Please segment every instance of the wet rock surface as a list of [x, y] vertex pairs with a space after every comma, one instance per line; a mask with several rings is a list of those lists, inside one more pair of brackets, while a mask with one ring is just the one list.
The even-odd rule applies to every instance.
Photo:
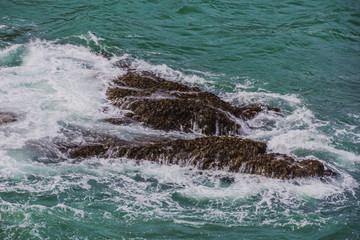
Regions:
[[[115, 85], [107, 91], [107, 96], [114, 106], [126, 111], [124, 115], [104, 119], [109, 123], [120, 125], [141, 122], [151, 128], [168, 131], [174, 130], [186, 132], [198, 132], [207, 136], [189, 140], [161, 137], [147, 136], [126, 140], [105, 134], [99, 134], [76, 127], [67, 126], [62, 129], [63, 138], [54, 139], [50, 144], [56, 145], [59, 152], [49, 152], [48, 156], [57, 155], [59, 159], [63, 156], [79, 161], [90, 157], [113, 158], [126, 158], [138, 161], [147, 160], [159, 163], [196, 167], [201, 170], [217, 170], [255, 174], [269, 177], [286, 179], [301, 177], [319, 177], [336, 175], [332, 170], [326, 170], [322, 162], [315, 160], [306, 160], [298, 161], [287, 155], [276, 153], [266, 153], [266, 144], [264, 143], [232, 136], [240, 133], [241, 127], [237, 121], [250, 119], [262, 111], [279, 111], [279, 109], [259, 105], [235, 106], [222, 100], [214, 94], [202, 91], [196, 87], [191, 87], [178, 83], [165, 80], [150, 73], [137, 73], [130, 71], [125, 75], [113, 81]], [[28, 143], [30, 149], [42, 148], [43, 143]], [[231, 182], [230, 178], [224, 180], [224, 184]], [[38, 155], [36, 159], [46, 158]]]
[[[258, 105], [234, 106], [229, 103], [222, 100], [217, 96], [211, 93], [202, 91], [196, 87], [190, 87], [185, 85], [160, 78], [150, 73], [143, 73], [141, 74], [129, 71], [127, 74], [113, 81], [115, 86], [107, 90], [107, 97], [118, 108], [131, 111], [127, 116], [125, 123], [131, 122], [130, 119], [143, 123], [151, 128], [168, 131], [173, 130], [187, 132], [198, 132], [207, 135], [235, 135], [240, 133], [241, 128], [236, 119], [239, 118], [244, 120], [252, 118], [261, 111], [279, 111], [279, 109]], [[105, 120], [111, 123], [118, 124], [123, 123], [122, 117], [117, 121], [114, 118]]]
[[159, 143], [146, 144], [138, 146], [129, 146], [129, 143], [115, 144], [97, 144], [82, 146], [69, 152], [69, 156], [73, 158], [84, 158], [92, 156], [114, 158], [124, 157], [137, 160], [148, 160], [159, 163], [172, 164], [177, 164], [183, 166], [194, 166], [201, 170], [222, 170], [232, 172], [237, 172], [254, 174], [277, 178], [315, 177], [332, 176], [336, 174], [333, 171], [325, 169], [323, 164], [316, 160], [309, 160], [297, 161], [288, 155], [274, 153], [266, 154], [266, 144], [261, 142], [235, 137], [216, 137], [203, 137], [190, 140], [179, 139], [167, 142]]
[[13, 122], [17, 121], [16, 115], [14, 113], [6, 112], [0, 112], [0, 124]]

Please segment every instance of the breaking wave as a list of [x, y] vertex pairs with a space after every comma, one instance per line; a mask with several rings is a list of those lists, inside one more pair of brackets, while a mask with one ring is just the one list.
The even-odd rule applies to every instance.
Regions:
[[[16, 112], [20, 121], [0, 126], [0, 207], [3, 236], [12, 237], [12, 231], [18, 223], [22, 229], [20, 235], [24, 237], [41, 237], [38, 232], [47, 232], [51, 237], [51, 229], [57, 227], [58, 221], [69, 221], [78, 224], [96, 226], [96, 222], [116, 223], [133, 224], [156, 220], [194, 226], [210, 224], [218, 224], [223, 227], [240, 225], [287, 226], [298, 229], [310, 225], [323, 226], [329, 223], [336, 223], [336, 219], [315, 214], [316, 212], [341, 211], [340, 203], [354, 199], [358, 184], [348, 172], [351, 165], [359, 162], [359, 156], [351, 152], [332, 146], [332, 137], [321, 132], [321, 127], [330, 123], [317, 119], [298, 95], [283, 95], [253, 88], [251, 80], [247, 79], [231, 91], [219, 94], [223, 99], [235, 103], [260, 103], [285, 109], [282, 113], [269, 112], [260, 114], [246, 123], [245, 137], [267, 142], [269, 151], [290, 154], [298, 158], [314, 157], [336, 169], [341, 175], [334, 180], [314, 179], [280, 180], [244, 174], [232, 174], [223, 172], [201, 171], [185, 167], [161, 165], [144, 161], [138, 164], [126, 159], [102, 159], [92, 158], [81, 162], [59, 161], [52, 163], [51, 154], [39, 154], [42, 159], [37, 159], [31, 151], [48, 152], [55, 151], [50, 143], [52, 139], [62, 137], [62, 129], [72, 126], [129, 139], [136, 135], [175, 135], [187, 138], [196, 136], [179, 133], [167, 133], [149, 129], [140, 125], [110, 126], [100, 120], [117, 112], [106, 100], [105, 93], [112, 79], [125, 73], [124, 69], [117, 67], [118, 61], [127, 61], [136, 71], [150, 71], [166, 79], [203, 87], [206, 91], [214, 91], [213, 76], [209, 80], [209, 74], [193, 70], [189, 75], [165, 65], [153, 65], [141, 59], [135, 59], [128, 55], [105, 57], [92, 51], [87, 47], [60, 43], [53, 41], [34, 40], [28, 43], [10, 46], [0, 50], [0, 111]], [[90, 32], [83, 38], [89, 43], [101, 44], [102, 39]], [[41, 224], [34, 223], [33, 218], [42, 218]], [[78, 143], [84, 140], [79, 136], [73, 136]], [[29, 142], [38, 147], [29, 149]], [[122, 231], [109, 228], [108, 231]]]

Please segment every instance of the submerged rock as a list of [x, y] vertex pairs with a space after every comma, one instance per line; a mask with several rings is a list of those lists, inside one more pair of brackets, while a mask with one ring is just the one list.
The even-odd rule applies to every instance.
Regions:
[[279, 111], [279, 109], [258, 105], [234, 106], [229, 103], [222, 100], [217, 96], [211, 93], [202, 91], [196, 87], [190, 87], [185, 85], [160, 78], [150, 73], [144, 73], [141, 76], [139, 73], [130, 72], [114, 81], [115, 86], [107, 91], [107, 97], [116, 106], [122, 109], [131, 111], [123, 122], [123, 118], [113, 119], [106, 119], [111, 123], [120, 124], [124, 122], [129, 124], [129, 118], [143, 123], [148, 126], [156, 129], [168, 131], [173, 130], [188, 132], [198, 132], [207, 135], [235, 135], [240, 133], [241, 126], [237, 121], [239, 118], [244, 120], [252, 118], [260, 112], [266, 110]]
[[120, 157], [124, 157], [137, 160], [149, 160], [155, 162], [169, 164], [176, 164], [184, 166], [194, 166], [202, 170], [222, 170], [232, 172], [237, 172], [254, 174], [277, 178], [314, 177], [332, 176], [336, 174], [330, 170], [325, 170], [324, 165], [320, 162], [316, 160], [309, 160], [297, 161], [291, 157], [283, 154], [274, 153], [266, 154], [266, 144], [248, 139], [243, 139], [235, 137], [203, 137], [190, 140], [177, 139], [173, 141], [162, 143], [148, 144], [132, 147], [127, 144], [114, 145], [108, 144], [98, 144], [82, 146], [72, 150], [69, 155], [73, 158], [85, 158], [90, 156], [107, 157], [115, 158]]
[[12, 113], [8, 112], [0, 112], [0, 124], [5, 123], [7, 123], [17, 121], [16, 115]]

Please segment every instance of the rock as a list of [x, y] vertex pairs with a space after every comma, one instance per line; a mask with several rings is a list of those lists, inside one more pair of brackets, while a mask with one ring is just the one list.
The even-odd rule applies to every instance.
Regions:
[[124, 145], [113, 145], [109, 144], [105, 145], [99, 144], [87, 146], [82, 146], [70, 152], [70, 157], [75, 158], [85, 158], [91, 156], [116, 158], [121, 157], [137, 160], [148, 160], [159, 163], [172, 164], [177, 164], [183, 166], [194, 166], [202, 170], [219, 170], [254, 174], [277, 178], [315, 177], [332, 176], [336, 174], [333, 171], [324, 169], [324, 165], [320, 162], [316, 160], [309, 160], [297, 161], [291, 157], [283, 154], [274, 153], [266, 154], [266, 144], [248, 139], [243, 139], [235, 137], [216, 137], [203, 137], [190, 140], [177, 139], [173, 141], [153, 144], [148, 144], [132, 147], [128, 144]]
[[69, 155], [71, 159], [72, 158], [77, 158], [81, 157], [82, 158], [86, 158], [95, 156], [99, 156], [105, 153], [109, 148], [109, 146], [107, 145], [103, 145], [95, 144], [97, 145], [92, 145], [84, 146], [80, 148], [75, 151], [71, 151]]
[[[131, 111], [133, 114], [128, 113], [127, 117], [143, 123], [148, 126], [157, 129], [168, 131], [198, 132], [207, 135], [235, 135], [240, 133], [241, 127], [237, 122], [237, 117], [244, 120], [252, 118], [261, 111], [270, 110], [278, 112], [279, 109], [254, 104], [245, 106], [234, 106], [229, 103], [222, 100], [217, 96], [211, 93], [202, 91], [196, 87], [190, 87], [185, 85], [160, 78], [150, 73], [146, 72], [141, 75], [130, 71], [125, 75], [113, 81], [115, 85], [107, 91], [107, 98], [116, 106], [122, 109]], [[122, 122], [111, 120], [109, 122], [117, 124]]]
[[107, 118], [103, 120], [106, 122], [108, 122], [115, 125], [126, 125], [137, 122], [136, 120], [135, 120], [130, 117], [126, 117], [126, 114], [124, 117], [114, 118]]
[[[86, 129], [80, 126], [74, 125], [67, 125], [60, 128], [59, 132], [59, 136], [53, 139], [44, 138], [39, 141], [29, 142], [27, 144], [31, 149], [40, 148], [44, 149], [40, 152], [45, 152], [46, 146], [52, 148], [52, 152], [58, 152], [57, 157], [53, 156], [54, 161], [63, 161], [63, 159], [69, 157], [74, 159], [77, 158], [82, 159], [90, 157], [103, 156], [110, 149], [110, 146], [119, 146], [128, 149], [149, 144], [164, 143], [174, 140], [173, 138], [160, 136], [138, 135], [134, 135], [131, 140], [125, 140], [109, 134], [96, 132], [91, 129]], [[38, 156], [41, 157], [49, 157], [47, 156]]]
[[[145, 160], [167, 164], [177, 164], [183, 166], [192, 166], [202, 170], [218, 170], [254, 174], [276, 178], [287, 179], [301, 177], [312, 177], [335, 176], [335, 172], [325, 169], [323, 164], [316, 160], [308, 160], [298, 161], [291, 157], [284, 154], [274, 153], [266, 154], [266, 143], [230, 136], [240, 134], [241, 128], [238, 119], [246, 120], [252, 118], [261, 111], [272, 111], [279, 112], [279, 109], [254, 104], [245, 106], [234, 106], [211, 93], [201, 91], [199, 88], [188, 86], [160, 78], [148, 72], [136, 73], [128, 69], [128, 73], [114, 81], [114, 86], [107, 91], [107, 96], [114, 106], [127, 111], [124, 115], [106, 119], [104, 120], [113, 124], [127, 124], [135, 122], [141, 122], [152, 128], [168, 131], [198, 132], [209, 136], [188, 140], [149, 136], [129, 141], [120, 139], [105, 134], [99, 135], [76, 128], [68, 128], [63, 130], [64, 136], [70, 142], [61, 140], [57, 142], [60, 151], [71, 158], [80, 160], [88, 157], [120, 158], [124, 157], [138, 161]], [[84, 141], [79, 143], [71, 142], [79, 133]], [[227, 178], [223, 180], [224, 185], [232, 182], [232, 178]], [[213, 135], [225, 135], [223, 137]]]
[[5, 123], [7, 123], [17, 121], [16, 115], [12, 113], [8, 112], [0, 112], [0, 124]]

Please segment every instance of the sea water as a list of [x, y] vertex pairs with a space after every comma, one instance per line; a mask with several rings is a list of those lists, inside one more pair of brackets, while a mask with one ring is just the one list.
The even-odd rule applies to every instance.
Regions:
[[[140, 1], [0, 0], [0, 112], [14, 112], [19, 121], [0, 125], [0, 239], [356, 239], [360, 237], [359, 165], [360, 161], [360, 7], [359, 1], [292, 1], [268, 2], [259, 0], [251, 1], [178, 1], [144, 0]], [[191, 139], [200, 135], [195, 133], [167, 132], [151, 129], [139, 124], [116, 126], [105, 123], [101, 120], [122, 113], [107, 101], [105, 94], [113, 79], [124, 74], [125, 70], [118, 67], [120, 61], [139, 71], [150, 71], [166, 79], [197, 87], [209, 91], [234, 104], [259, 103], [280, 108], [281, 114], [261, 113], [253, 119], [245, 122], [239, 121], [244, 130], [241, 136], [268, 143], [268, 151], [288, 154], [299, 160], [307, 158], [317, 159], [338, 173], [336, 178], [281, 180], [252, 175], [198, 170], [187, 167], [161, 165], [144, 161], [139, 164], [127, 159], [112, 159], [90, 158], [80, 162], [68, 159], [54, 144], [54, 140], [81, 143], [86, 140], [81, 131], [112, 135], [127, 140], [140, 136], [167, 136]], [[224, 177], [234, 179], [232, 182], [224, 181]]]

